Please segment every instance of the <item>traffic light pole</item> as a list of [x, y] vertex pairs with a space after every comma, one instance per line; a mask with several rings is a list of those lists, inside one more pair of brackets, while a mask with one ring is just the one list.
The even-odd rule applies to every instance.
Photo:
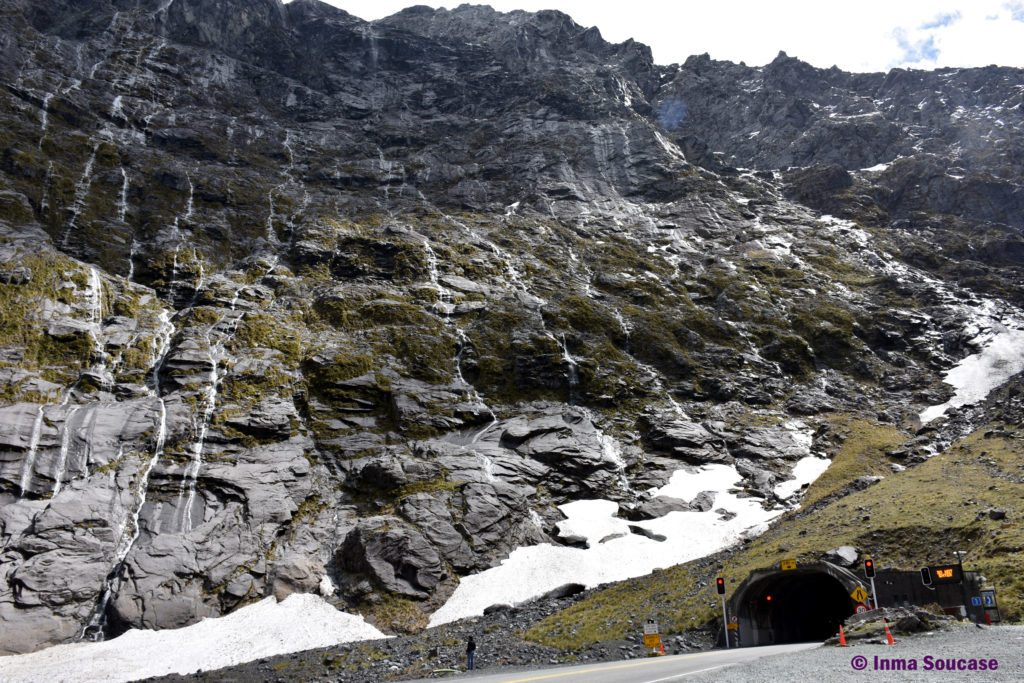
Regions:
[[967, 554], [963, 551], [955, 551], [958, 559], [960, 574], [960, 580], [961, 594], [965, 619], [970, 620], [970, 612], [969, 601], [966, 583], [966, 577], [964, 571], [962, 559], [964, 554]]
[[722, 603], [723, 623], [723, 627], [725, 642], [726, 649], [730, 648], [729, 624], [726, 609], [726, 601], [725, 596], [723, 593], [721, 596]]
[[874, 610], [879, 608], [874, 579], [875, 575], [875, 568], [873, 558], [865, 558], [864, 563], [863, 562], [865, 577], [870, 580], [871, 590], [871, 608]]

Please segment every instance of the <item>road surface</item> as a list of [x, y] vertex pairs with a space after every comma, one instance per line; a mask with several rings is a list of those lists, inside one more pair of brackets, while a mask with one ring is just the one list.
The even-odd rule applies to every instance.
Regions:
[[[698, 653], [564, 667], [491, 674], [482, 671], [475, 675], [453, 675], [451, 679], [471, 683], [670, 683], [676, 681], [685, 681], [688, 676], [704, 673], [708, 673], [734, 665], [749, 662], [767, 656], [791, 653], [817, 647], [820, 643], [793, 644], [709, 651]], [[408, 683], [423, 683], [445, 679], [432, 678]]]

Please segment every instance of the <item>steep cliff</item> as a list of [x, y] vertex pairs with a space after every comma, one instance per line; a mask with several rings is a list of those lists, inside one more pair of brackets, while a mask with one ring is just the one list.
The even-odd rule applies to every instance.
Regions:
[[[1008, 68], [855, 74], [816, 69], [783, 54], [762, 69], [692, 57], [684, 65], [658, 66], [640, 43], [610, 44], [557, 11], [506, 14], [466, 5], [450, 11], [415, 7], [371, 24], [314, 0], [0, 0], [0, 184], [0, 617], [4, 654], [139, 628], [176, 628], [273, 595], [312, 591], [392, 632], [421, 629], [469, 574], [489, 569], [523, 545], [598, 545], [566, 524], [558, 505], [589, 498], [616, 501], [621, 515], [640, 523], [686, 509], [729, 520], [726, 490], [685, 500], [650, 496], [676, 472], [710, 464], [731, 467], [742, 491], [770, 520], [799, 500], [794, 464], [838, 452], [833, 416], [852, 416], [895, 430], [908, 440], [894, 457], [912, 465], [987, 419], [983, 411], [959, 408], [984, 398], [985, 386], [941, 381], [965, 357], [990, 361], [988, 387], [1022, 370], [1022, 71]], [[739, 537], [740, 530], [671, 556], [674, 562], [713, 552]], [[664, 542], [635, 527], [652, 549]]]

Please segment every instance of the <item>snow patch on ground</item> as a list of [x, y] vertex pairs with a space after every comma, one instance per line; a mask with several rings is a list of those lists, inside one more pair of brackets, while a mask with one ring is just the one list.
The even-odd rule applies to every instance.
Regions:
[[690, 500], [703, 491], [715, 493], [714, 510], [725, 508], [736, 516], [727, 521], [717, 512], [682, 511], [672, 512], [660, 518], [633, 524], [667, 538], [663, 542], [632, 533], [600, 543], [601, 538], [628, 531], [628, 524], [613, 516], [619, 507], [616, 502], [595, 500], [572, 502], [559, 507], [569, 519], [559, 524], [559, 530], [570, 530], [587, 539], [591, 546], [585, 549], [544, 544], [518, 548], [498, 566], [463, 578], [455, 593], [431, 618], [430, 625], [434, 626], [482, 613], [486, 607], [496, 604], [516, 604], [529, 600], [566, 583], [576, 582], [591, 587], [604, 583], [645, 575], [658, 568], [663, 568], [708, 555], [738, 541], [742, 533], [752, 528], [763, 531], [767, 522], [784, 512], [783, 507], [765, 511], [757, 498], [741, 498], [729, 491], [740, 482], [741, 476], [733, 466], [711, 464], [692, 472], [680, 470], [675, 472], [668, 484], [650, 493]]
[[0, 679], [6, 683], [49, 681], [74, 681], [78, 683], [110, 683], [135, 680], [175, 673], [186, 674], [225, 667], [266, 657], [353, 641], [386, 637], [358, 616], [340, 612], [317, 596], [310, 594], [293, 594], [280, 603], [270, 597], [220, 618], [207, 619], [188, 627], [158, 631], [146, 630], [130, 630], [118, 638], [98, 643], [79, 643], [56, 646], [31, 654], [0, 657]]
[[923, 425], [940, 417], [952, 408], [973, 404], [983, 400], [994, 389], [1016, 374], [1024, 370], [1024, 330], [1016, 329], [1004, 329], [991, 336], [980, 352], [963, 359], [946, 374], [944, 381], [956, 389], [956, 394], [945, 403], [927, 408], [919, 414]]
[[781, 499], [786, 499], [801, 490], [804, 485], [808, 485], [817, 479], [829, 467], [831, 460], [814, 456], [807, 456], [798, 461], [791, 472], [794, 479], [779, 483], [774, 489], [775, 494]]
[[739, 483], [741, 478], [734, 466], [713, 464], [709, 464], [700, 468], [695, 472], [680, 470], [675, 471], [667, 484], [651, 491], [652, 497], [661, 496], [672, 497], [690, 501], [703, 491], [723, 492]]
[[629, 533], [628, 525], [624, 520], [614, 517], [618, 510], [618, 504], [612, 501], [596, 499], [598, 500], [580, 500], [565, 504], [559, 507], [568, 519], [558, 524], [559, 536], [563, 538], [576, 537], [586, 539], [588, 545], [593, 546], [599, 543], [602, 539], [611, 535]]
[[813, 442], [813, 431], [807, 424], [800, 420], [791, 420], [781, 425], [790, 432], [791, 437], [796, 445], [803, 450], [805, 454], [810, 455]]

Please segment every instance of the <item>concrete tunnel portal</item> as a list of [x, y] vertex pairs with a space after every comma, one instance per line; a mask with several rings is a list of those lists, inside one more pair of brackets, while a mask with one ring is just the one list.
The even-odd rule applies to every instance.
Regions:
[[735, 616], [739, 629], [731, 631], [731, 644], [741, 646], [755, 646], [825, 640], [837, 633], [840, 623], [854, 613], [857, 604], [850, 595], [858, 587], [864, 587], [864, 582], [850, 571], [827, 562], [816, 562], [788, 570], [774, 569], [755, 570], [737, 589], [729, 601], [728, 613]]

